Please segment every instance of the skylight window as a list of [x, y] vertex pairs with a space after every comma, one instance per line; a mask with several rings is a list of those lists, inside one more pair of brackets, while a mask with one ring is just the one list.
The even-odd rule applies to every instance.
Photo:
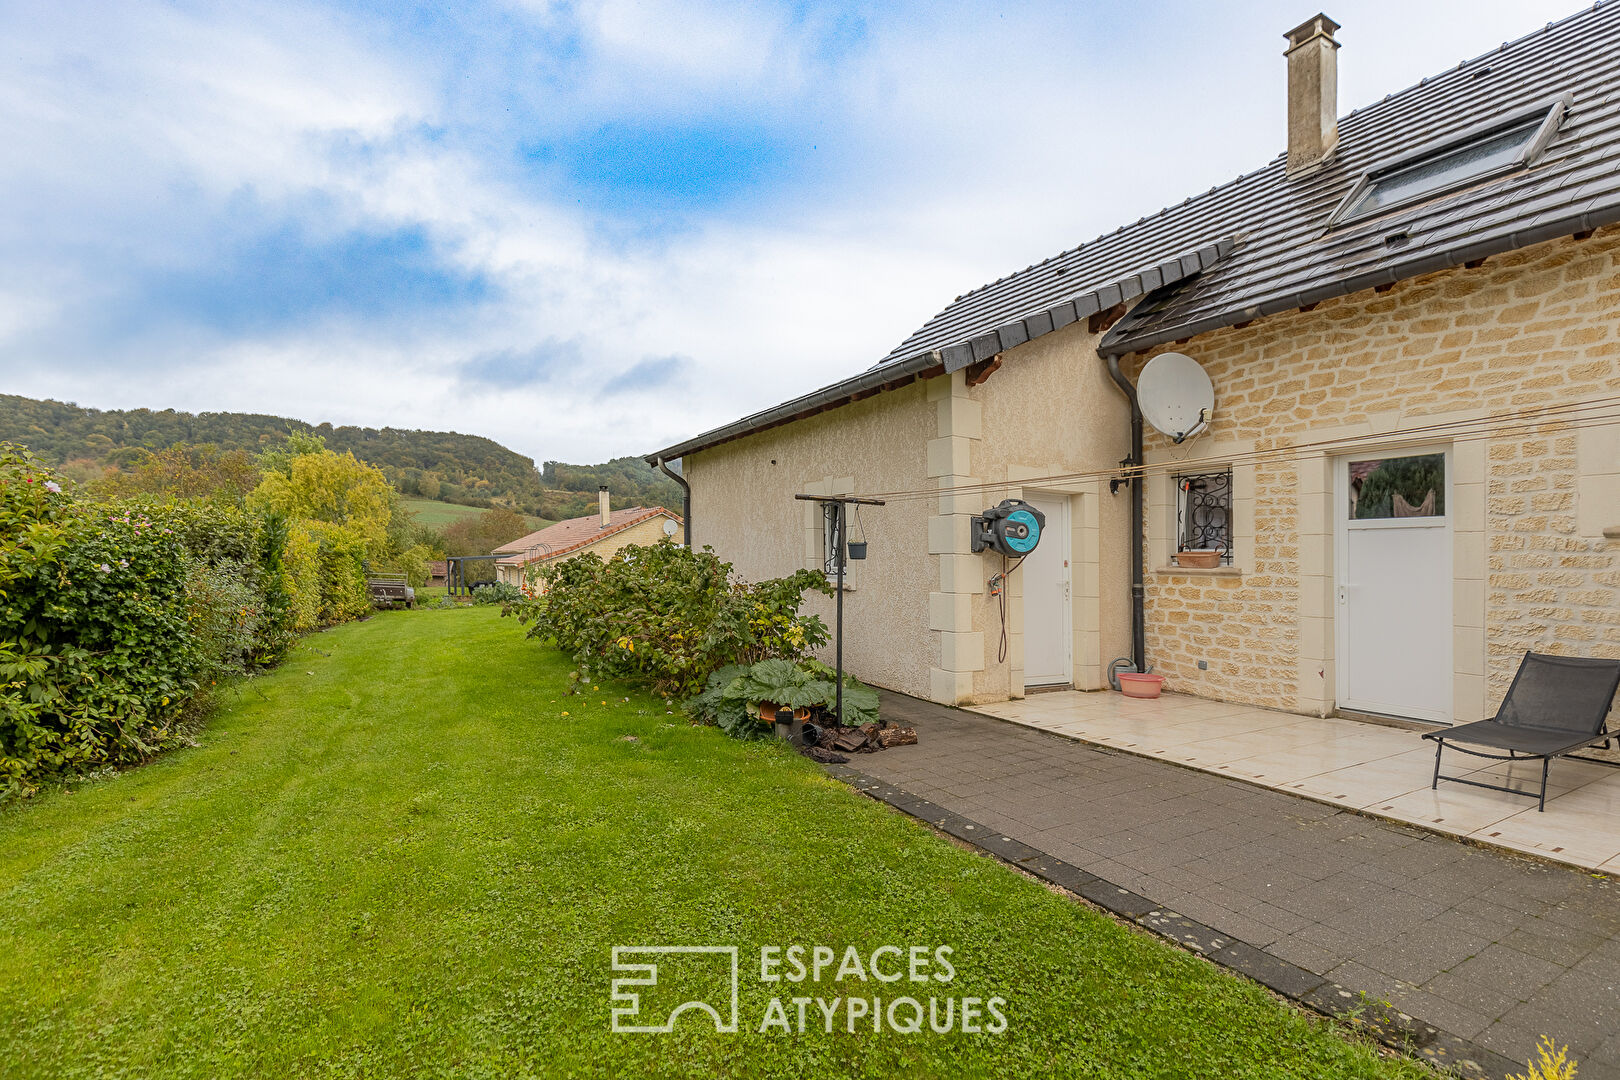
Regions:
[[1364, 173], [1330, 219], [1330, 226], [1366, 217], [1504, 174], [1533, 163], [1555, 133], [1571, 98], [1568, 94], [1549, 105], [1544, 104], [1509, 116], [1386, 163]]

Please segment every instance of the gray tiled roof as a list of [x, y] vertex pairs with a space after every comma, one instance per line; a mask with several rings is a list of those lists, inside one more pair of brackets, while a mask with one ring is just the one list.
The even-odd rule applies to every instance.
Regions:
[[[1325, 168], [1292, 180], [1285, 175], [1285, 154], [1250, 174], [962, 296], [894, 349], [882, 363], [894, 363], [927, 349], [943, 350], [1131, 270], [1229, 236], [1240, 238], [1233, 252], [1189, 284], [1181, 285], [1116, 327], [1109, 337], [1109, 352], [1145, 347], [1558, 236], [1620, 219], [1620, 5], [1609, 0], [1340, 119], [1337, 155]], [[1566, 118], [1545, 153], [1525, 172], [1327, 231], [1327, 218], [1363, 172], [1426, 144], [1568, 92], [1574, 97]]]
[[[1340, 119], [1338, 151], [1325, 167], [1295, 178], [1286, 177], [1283, 153], [1263, 168], [961, 296], [865, 372], [648, 456], [673, 458], [977, 360], [1054, 328], [1074, 308], [1105, 309], [1116, 285], [1123, 301], [1162, 278], [1164, 285], [1107, 334], [1102, 349], [1113, 354], [1148, 347], [1620, 220], [1620, 0], [1605, 1]], [[1433, 142], [1568, 93], [1572, 99], [1558, 133], [1528, 170], [1329, 230], [1327, 219], [1363, 173]], [[1191, 275], [1170, 270], [1190, 257], [1199, 263]]]
[[[1209, 269], [1233, 250], [1236, 241], [1229, 237], [1095, 287], [1029, 313], [1004, 321], [1003, 309], [1011, 304], [989, 305], [980, 311], [967, 306], [953, 319], [936, 319], [924, 328], [930, 331], [928, 337], [941, 343], [938, 347], [946, 372], [952, 372], [1090, 316], [1191, 278]], [[909, 346], [929, 352], [927, 340]], [[1033, 292], [1039, 292], [1039, 282], [1031, 282]]]

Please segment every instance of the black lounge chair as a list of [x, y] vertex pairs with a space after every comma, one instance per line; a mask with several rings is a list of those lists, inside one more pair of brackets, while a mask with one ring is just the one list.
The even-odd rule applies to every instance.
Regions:
[[1527, 652], [1496, 717], [1422, 735], [1437, 742], [1433, 790], [1441, 779], [1514, 794], [1537, 797], [1531, 792], [1440, 773], [1441, 755], [1448, 744], [1464, 743], [1507, 751], [1506, 755], [1481, 752], [1454, 744], [1452, 748], [1469, 755], [1496, 760], [1542, 760], [1542, 775], [1538, 809], [1544, 812], [1549, 760], [1609, 739], [1605, 723], [1620, 684], [1620, 660], [1563, 657]]

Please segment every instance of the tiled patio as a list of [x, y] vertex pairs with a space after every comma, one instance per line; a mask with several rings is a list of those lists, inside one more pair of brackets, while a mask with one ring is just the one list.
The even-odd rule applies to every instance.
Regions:
[[[1415, 731], [1346, 719], [1315, 718], [1173, 694], [1154, 699], [1130, 699], [1118, 693], [1065, 691], [1032, 694], [1025, 699], [977, 707], [979, 711], [1008, 721], [1443, 832], [1593, 870], [1620, 874], [1620, 768], [1565, 759], [1552, 763], [1546, 812], [1538, 812], [1533, 799], [1443, 782], [1430, 790], [1435, 748]], [[1447, 751], [1443, 772], [1536, 790], [1540, 781], [1539, 763], [1493, 763]]]

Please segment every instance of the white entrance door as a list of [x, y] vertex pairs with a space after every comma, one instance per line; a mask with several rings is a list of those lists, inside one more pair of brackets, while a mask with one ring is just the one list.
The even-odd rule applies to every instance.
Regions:
[[1450, 723], [1453, 715], [1453, 593], [1450, 456], [1447, 450], [1411, 450], [1381, 455], [1366, 454], [1339, 460], [1335, 500], [1337, 529], [1336, 652], [1338, 701], [1342, 707], [1409, 718]]
[[1045, 515], [1045, 524], [1039, 544], [1024, 560], [1017, 572], [1022, 575], [1024, 624], [1024, 681], [1026, 686], [1068, 684], [1072, 682], [1071, 650], [1072, 644], [1069, 496], [1025, 494], [1025, 499]]

